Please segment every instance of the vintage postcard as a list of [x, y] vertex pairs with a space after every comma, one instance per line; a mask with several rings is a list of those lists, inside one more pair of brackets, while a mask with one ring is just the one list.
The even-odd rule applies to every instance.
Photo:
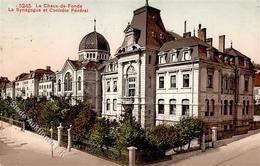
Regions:
[[259, 154], [260, 150], [260, 0], [0, 0], [0, 166], [51, 166], [148, 165], [158, 166], [162, 165], [191, 166], [260, 166]]

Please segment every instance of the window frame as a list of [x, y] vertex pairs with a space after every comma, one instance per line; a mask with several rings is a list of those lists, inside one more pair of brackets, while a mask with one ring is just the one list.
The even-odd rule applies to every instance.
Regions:
[[[188, 116], [189, 115], [190, 107], [189, 101], [190, 103], [189, 99], [183, 99], [182, 102], [182, 116]], [[189, 104], [184, 104], [186, 102]]]
[[[158, 81], [159, 81], [159, 85], [158, 83], [159, 86], [159, 89], [161, 89], [165, 88], [165, 80], [164, 76], [159, 76]], [[162, 79], [162, 80], [161, 81], [161, 79]]]
[[[188, 73], [184, 73], [183, 76], [183, 88], [189, 88], [190, 86], [190, 74]], [[188, 81], [186, 86], [185, 80], [189, 80]], [[188, 76], [188, 78], [185, 78], [185, 76]]]
[[165, 106], [164, 99], [159, 99], [158, 102], [158, 114], [164, 114], [165, 110]]
[[176, 115], [177, 104], [176, 103], [176, 99], [170, 99], [169, 102], [169, 115]]
[[[171, 76], [170, 74], [170, 88], [177, 88], [177, 75], [176, 74], [172, 74]], [[175, 83], [174, 82], [173, 80], [175, 80]], [[171, 79], [174, 78], [175, 77], [175, 79]], [[173, 85], [175, 84], [175, 86]]]

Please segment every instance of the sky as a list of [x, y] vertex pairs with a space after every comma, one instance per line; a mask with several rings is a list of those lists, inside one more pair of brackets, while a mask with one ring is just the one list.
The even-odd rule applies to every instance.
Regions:
[[[131, 20], [133, 15], [133, 11], [145, 4], [145, 0], [0, 0], [0, 76], [5, 76], [12, 80], [21, 73], [50, 66], [54, 72], [60, 70], [64, 64], [66, 59], [78, 59], [77, 53], [80, 41], [87, 34], [93, 31], [93, 21], [95, 17], [97, 21], [97, 31], [103, 35], [109, 42], [112, 56], [123, 41], [124, 35], [123, 31]], [[161, 15], [165, 28], [182, 35], [184, 28], [184, 21], [187, 20], [187, 31], [197, 30], [200, 23], [203, 27], [207, 28], [207, 37], [213, 37], [213, 45], [218, 49], [218, 36], [222, 35], [226, 35], [226, 47], [230, 47], [231, 39], [233, 42], [233, 47], [249, 57], [256, 63], [260, 63], [260, 28], [259, 23], [260, 21], [259, 0], [149, 0], [149, 5], [157, 8], [161, 10]], [[88, 9], [88, 13], [26, 13], [8, 12], [8, 8], [14, 7], [18, 4], [23, 2], [33, 4], [80, 4]]]

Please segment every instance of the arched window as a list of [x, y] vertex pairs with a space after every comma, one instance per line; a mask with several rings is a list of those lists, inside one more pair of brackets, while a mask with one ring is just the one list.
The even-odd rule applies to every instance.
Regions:
[[242, 114], [243, 116], [245, 113], [246, 105], [246, 101], [244, 99], [243, 101]]
[[78, 90], [81, 90], [81, 77], [79, 75], [78, 80]]
[[182, 102], [182, 115], [189, 115], [189, 100], [187, 99], [183, 99]]
[[230, 100], [230, 109], [229, 110], [231, 116], [233, 112], [233, 100]]
[[117, 109], [117, 99], [113, 99], [113, 111], [116, 111]]
[[172, 115], [176, 115], [176, 99], [170, 99], [170, 103], [169, 108], [170, 106], [169, 114]]
[[163, 99], [159, 99], [158, 102], [158, 114], [164, 114], [164, 100]]
[[110, 99], [107, 99], [106, 108], [107, 111], [110, 111]]
[[249, 112], [249, 100], [247, 100], [246, 109], [246, 114], [250, 113]]
[[210, 116], [214, 116], [215, 104], [215, 103], [214, 99], [211, 99], [211, 104], [212, 108], [210, 114]]
[[205, 116], [209, 116], [209, 100], [207, 98], [205, 101]]
[[221, 116], [223, 113], [223, 101], [221, 99], [221, 103], [220, 107], [222, 108], [220, 108], [221, 112]]
[[65, 91], [71, 91], [72, 89], [72, 77], [70, 73], [69, 72], [65, 74], [64, 85], [64, 87]]
[[61, 80], [59, 78], [58, 83], [58, 90], [60, 93], [61, 89]]
[[224, 100], [224, 115], [227, 115], [228, 107], [228, 101], [226, 100]]

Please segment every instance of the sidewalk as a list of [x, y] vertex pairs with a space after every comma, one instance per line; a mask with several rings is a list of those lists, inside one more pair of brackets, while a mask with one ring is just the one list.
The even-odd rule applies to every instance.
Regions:
[[47, 166], [45, 165], [52, 166], [84, 166], [88, 165], [93, 166], [117, 166], [117, 164], [80, 151], [75, 149], [70, 152], [66, 152], [63, 157], [60, 157], [54, 149], [54, 158], [51, 158], [51, 145], [46, 142], [42, 137], [34, 133], [27, 131], [23, 131], [19, 128], [14, 126], [9, 126], [9, 124], [3, 122], [4, 126], [3, 125], [4, 129], [0, 129], [0, 166], [36, 166], [34, 165], [41, 166]]
[[205, 152], [202, 152], [185, 160], [182, 160], [178, 162], [168, 161], [149, 165], [152, 166], [259, 166], [260, 164], [260, 133], [256, 134], [252, 135], [234, 142], [228, 144], [224, 146], [214, 149], [210, 149]]

